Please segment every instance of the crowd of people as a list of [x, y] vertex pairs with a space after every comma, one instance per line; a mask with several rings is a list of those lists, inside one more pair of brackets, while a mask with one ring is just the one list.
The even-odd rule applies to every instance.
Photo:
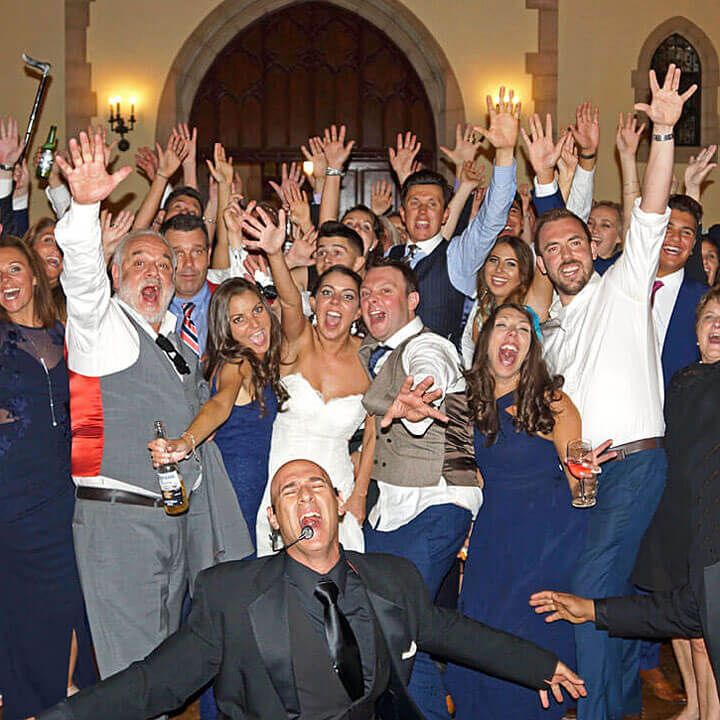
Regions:
[[[387, 153], [397, 188], [384, 181], [373, 187], [371, 206], [340, 207], [342, 178], [355, 146], [343, 124], [330, 126], [300, 149], [313, 170], [283, 166], [273, 202], [249, 198], [221, 143], [214, 143], [207, 199], [198, 191], [198, 132], [179, 122], [164, 145], [138, 150], [135, 164], [150, 186], [137, 211], [110, 212], [108, 198], [134, 170], [119, 163], [103, 128], [88, 128], [58, 153], [44, 192], [54, 216], [29, 225], [30, 172], [15, 120], [0, 121], [0, 647], [3, 718], [146, 718], [172, 712], [199, 694], [201, 717], [386, 718], [559, 718], [574, 711], [581, 720], [641, 717], [640, 668], [672, 699], [686, 698], [678, 720], [720, 720], [714, 668], [720, 668], [714, 597], [720, 558], [715, 516], [720, 455], [717, 434], [720, 346], [719, 227], [703, 233], [701, 192], [718, 149], [711, 145], [687, 164], [683, 194], [674, 189], [674, 127], [694, 86], [680, 93], [680, 71], [670, 64], [663, 79], [650, 74], [651, 97], [617, 122], [622, 198], [594, 200], [601, 117], [588, 101], [578, 106], [575, 121], [554, 138], [552, 118], [531, 115], [521, 124], [521, 105], [502, 87], [486, 124], [457, 128], [455, 147], [441, 149], [455, 171], [454, 184], [416, 162], [422, 139], [407, 131]], [[167, 513], [156, 470], [177, 464], [190, 503], [186, 513]], [[661, 639], [672, 639], [686, 694], [670, 687], [658, 669]], [[516, 153], [522, 145], [534, 175], [532, 186], [517, 187]], [[641, 182], [635, 156], [646, 133], [650, 156]], [[568, 447], [579, 440], [584, 451], [572, 464]], [[479, 157], [491, 159], [487, 188]], [[156, 420], [164, 422], [167, 437], [153, 437]]]

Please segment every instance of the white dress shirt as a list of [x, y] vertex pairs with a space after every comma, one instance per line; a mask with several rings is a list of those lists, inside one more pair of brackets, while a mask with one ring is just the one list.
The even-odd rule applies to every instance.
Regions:
[[662, 278], [656, 278], [664, 284], [659, 287], [654, 296], [654, 303], [652, 307], [652, 313], [659, 353], [662, 356], [663, 347], [669, 324], [684, 276], [684, 267]]
[[[469, 510], [474, 518], [482, 504], [482, 492], [479, 487], [451, 486], [441, 477], [438, 485], [429, 487], [412, 487], [398, 486], [378, 481], [379, 499], [367, 518], [375, 530], [392, 531], [408, 523], [429, 507], [448, 503], [457, 504]], [[442, 389], [442, 395], [435, 404], [439, 404], [446, 393], [465, 391], [465, 383], [455, 346], [448, 340], [434, 333], [428, 332], [418, 335], [407, 344], [402, 354], [402, 365], [406, 375], [413, 375], [415, 386], [427, 377], [432, 376], [434, 383], [431, 389]], [[421, 317], [417, 316], [382, 344], [394, 349], [409, 338], [421, 332], [424, 326]], [[420, 422], [401, 421], [409, 432], [416, 437], [423, 436], [434, 420], [428, 417]], [[375, 369], [379, 371], [389, 356], [390, 351], [379, 359]]]
[[[594, 191], [594, 178], [595, 170], [587, 171], [578, 165], [574, 174], [566, 204], [566, 208], [587, 223], [591, 211]], [[537, 197], [544, 197], [552, 195], [558, 191], [559, 187], [556, 179], [547, 184], [539, 184], [536, 177], [534, 181], [535, 193]]]
[[[158, 335], [142, 316], [116, 296], [111, 296], [111, 289], [103, 255], [99, 217], [99, 204], [79, 205], [72, 203], [70, 208], [56, 225], [55, 235], [58, 246], [64, 251], [63, 268], [60, 280], [66, 295], [68, 317], [65, 332], [68, 368], [84, 376], [100, 377], [122, 371], [136, 362], [139, 356], [140, 343], [137, 331], [123, 309], [154, 339]], [[154, 497], [161, 496], [110, 477], [73, 477], [76, 485], [119, 489]], [[161, 322], [160, 333], [165, 334], [175, 331], [176, 317], [168, 311]], [[167, 362], [174, 366], [168, 356]], [[183, 381], [186, 376], [178, 375]]]
[[596, 445], [610, 438], [616, 445], [664, 435], [663, 400], [663, 376], [650, 306], [650, 294], [670, 213], [654, 214], [641, 211], [639, 198], [635, 204], [624, 250], [617, 261], [602, 277], [594, 273], [584, 288], [564, 307], [557, 299], [550, 308], [550, 319], [542, 326], [545, 358], [552, 372], [562, 374], [565, 380], [563, 388], [579, 410], [583, 425], [583, 434]]

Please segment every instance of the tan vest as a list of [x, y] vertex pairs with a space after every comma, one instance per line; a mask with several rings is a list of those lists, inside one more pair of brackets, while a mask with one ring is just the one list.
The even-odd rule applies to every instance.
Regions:
[[[406, 378], [402, 363], [402, 354], [406, 346], [417, 335], [413, 335], [392, 351], [364, 395], [363, 405], [369, 414], [376, 416], [376, 445], [372, 479], [393, 485], [412, 487], [426, 487], [438, 485], [442, 475], [448, 485], [477, 486], [476, 465], [474, 460], [473, 427], [470, 421], [465, 392], [446, 394], [439, 408], [450, 418], [447, 425], [434, 421], [423, 435], [418, 437], [411, 434], [399, 420], [395, 420], [388, 429], [380, 430], [379, 423], [394, 400]], [[358, 352], [366, 370], [371, 353], [380, 343], [367, 336]]]

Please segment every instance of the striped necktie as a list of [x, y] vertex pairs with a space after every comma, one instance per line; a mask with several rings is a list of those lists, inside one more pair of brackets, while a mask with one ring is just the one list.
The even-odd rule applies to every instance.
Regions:
[[183, 320], [180, 333], [180, 338], [194, 353], [198, 358], [200, 355], [197, 327], [192, 319], [192, 313], [195, 307], [195, 303], [191, 302], [182, 303], [183, 316]]

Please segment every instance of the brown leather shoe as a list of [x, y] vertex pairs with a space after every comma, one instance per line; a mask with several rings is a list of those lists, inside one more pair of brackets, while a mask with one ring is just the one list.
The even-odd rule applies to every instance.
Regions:
[[563, 718], [563, 720], [575, 720], [577, 717], [577, 708], [571, 708], [566, 711], [566, 712]]
[[640, 670], [640, 675], [642, 680], [649, 685], [654, 695], [659, 699], [666, 702], [679, 704], [687, 702], [687, 697], [685, 692], [678, 688], [673, 687], [668, 679], [659, 667], [648, 670]]

